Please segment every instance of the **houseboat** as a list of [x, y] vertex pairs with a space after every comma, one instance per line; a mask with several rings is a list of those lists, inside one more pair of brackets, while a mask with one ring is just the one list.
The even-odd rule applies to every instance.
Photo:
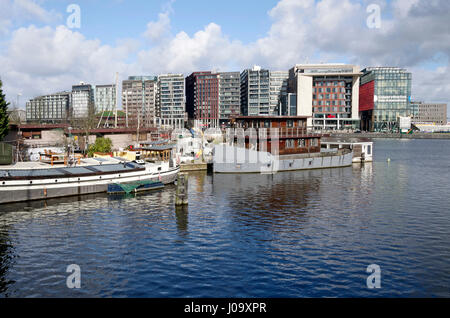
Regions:
[[353, 158], [352, 163], [358, 163], [373, 162], [373, 142], [369, 141], [347, 142], [349, 141], [326, 141], [322, 141], [321, 144], [322, 149], [328, 149], [326, 150], [335, 149], [348, 149], [352, 150], [353, 154]]
[[108, 192], [108, 185], [115, 184], [123, 184], [150, 181], [160, 182], [164, 184], [174, 183], [179, 172], [179, 167], [174, 160], [164, 162], [140, 164], [136, 162], [125, 161], [120, 158], [90, 158], [83, 160], [78, 164], [72, 166], [58, 165], [49, 166], [41, 163], [23, 163], [0, 170], [0, 204], [78, 195], [104, 192]]
[[273, 173], [279, 171], [343, 167], [352, 165], [353, 154], [350, 149], [327, 149], [321, 150], [321, 135], [307, 130], [307, 117], [301, 116], [240, 116], [233, 119], [232, 124], [235, 129], [227, 131], [226, 142], [215, 146], [213, 154], [213, 170], [217, 173]]

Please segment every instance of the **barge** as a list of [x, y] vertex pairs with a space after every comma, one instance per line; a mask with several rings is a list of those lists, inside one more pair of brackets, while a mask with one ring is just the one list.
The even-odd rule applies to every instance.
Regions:
[[34, 166], [27, 165], [21, 168], [15, 166], [0, 170], [0, 204], [79, 195], [107, 192], [110, 184], [123, 184], [147, 181], [161, 182], [163, 184], [169, 184], [175, 181], [180, 169], [173, 159], [167, 162], [141, 164], [113, 158], [91, 158], [84, 161], [79, 165], [70, 167], [66, 166], [54, 166], [45, 168], [37, 162]]
[[239, 116], [232, 121], [235, 128], [233, 136], [228, 133], [226, 142], [215, 146], [213, 153], [213, 171], [217, 173], [274, 173], [280, 171], [286, 171], [344, 167], [352, 165], [353, 153], [351, 149], [321, 149], [321, 135], [307, 130], [307, 117], [301, 116]]

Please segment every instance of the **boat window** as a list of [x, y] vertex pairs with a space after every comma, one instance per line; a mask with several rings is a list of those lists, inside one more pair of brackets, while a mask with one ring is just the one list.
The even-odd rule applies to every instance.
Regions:
[[370, 155], [371, 155], [371, 145], [368, 145], [367, 148], [367, 154]]
[[302, 148], [306, 146], [306, 144], [305, 139], [298, 139], [298, 148]]

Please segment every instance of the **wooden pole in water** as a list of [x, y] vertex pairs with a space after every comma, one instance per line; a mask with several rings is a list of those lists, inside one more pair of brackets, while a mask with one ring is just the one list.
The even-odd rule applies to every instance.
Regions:
[[188, 203], [188, 178], [187, 174], [179, 174], [178, 177], [177, 182], [176, 195], [175, 204], [176, 206], [187, 205]]

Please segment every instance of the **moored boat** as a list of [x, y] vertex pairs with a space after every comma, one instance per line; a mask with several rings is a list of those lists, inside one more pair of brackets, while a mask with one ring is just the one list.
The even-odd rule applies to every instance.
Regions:
[[227, 136], [227, 142], [215, 146], [213, 157], [213, 170], [217, 173], [274, 173], [280, 171], [302, 170], [311, 169], [344, 167], [352, 165], [353, 153], [351, 149], [341, 149], [321, 150], [321, 135], [307, 130], [307, 117], [301, 116], [241, 116], [235, 118], [235, 132], [232, 137]]
[[91, 158], [76, 166], [71, 167], [63, 166], [56, 166], [44, 168], [36, 162], [36, 166], [28, 166], [24, 168], [10, 167], [6, 169], [0, 170], [0, 203], [6, 203], [35, 200], [94, 193], [107, 192], [109, 185], [115, 183], [128, 183], [144, 181], [153, 181], [165, 184], [173, 183], [176, 179], [179, 172], [179, 168], [172, 159], [167, 162], [138, 164], [134, 162], [129, 162], [118, 159]]
[[322, 141], [321, 144], [322, 149], [328, 149], [326, 150], [335, 149], [348, 149], [353, 152], [353, 156], [352, 163], [358, 163], [373, 162], [373, 141], [357, 141], [353, 142], [345, 141], [332, 141], [326, 140], [328, 141]]

